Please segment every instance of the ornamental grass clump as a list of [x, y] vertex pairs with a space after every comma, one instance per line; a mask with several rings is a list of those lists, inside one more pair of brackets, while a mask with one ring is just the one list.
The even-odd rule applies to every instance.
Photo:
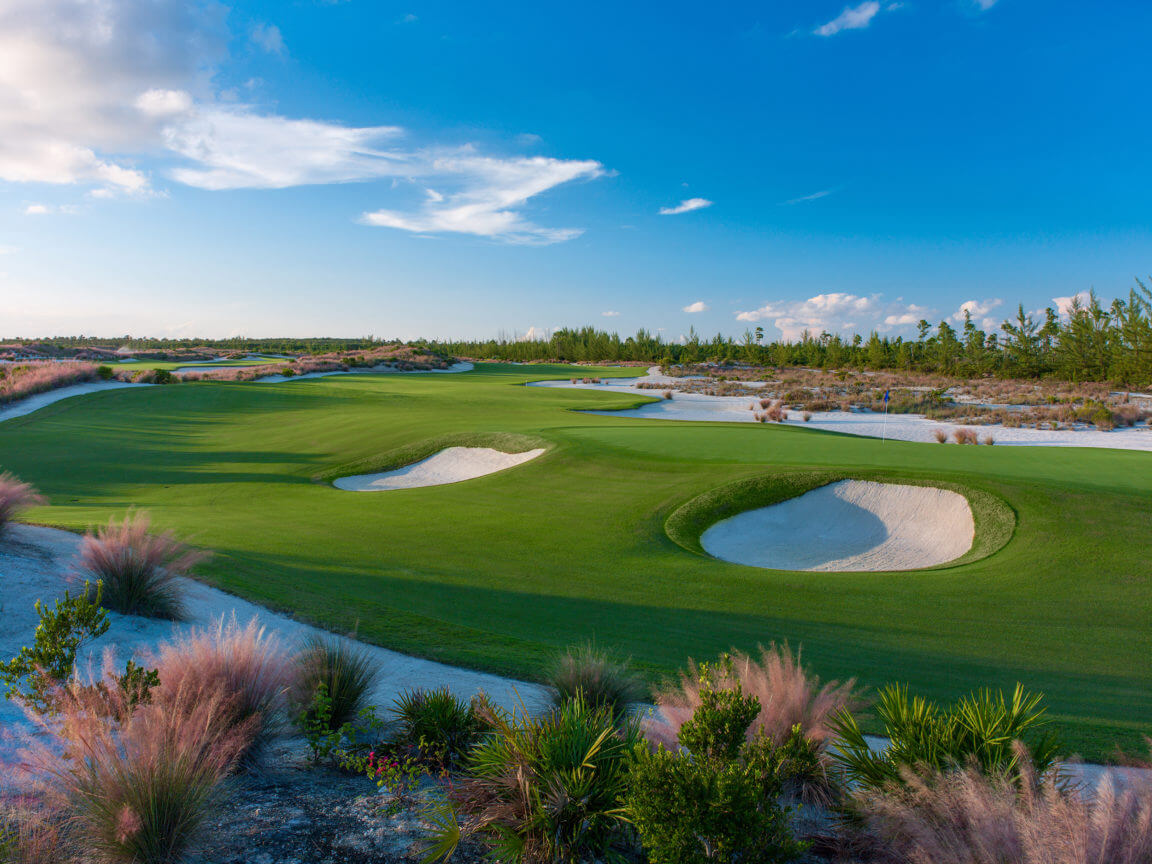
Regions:
[[143, 513], [128, 513], [121, 522], [110, 520], [108, 525], [86, 535], [81, 544], [78, 567], [82, 575], [103, 582], [102, 606], [122, 614], [182, 621], [186, 616], [183, 588], [178, 577], [206, 558], [208, 553], [193, 549], [176, 539], [170, 532], [151, 533], [149, 516]]
[[9, 522], [29, 508], [46, 504], [46, 499], [30, 484], [23, 482], [13, 474], [9, 472], [0, 473], [0, 534], [4, 531]]
[[547, 680], [553, 689], [554, 704], [559, 705], [566, 701], [581, 698], [592, 707], [607, 706], [618, 721], [626, 716], [631, 707], [646, 697], [647, 689], [642, 680], [630, 668], [628, 662], [617, 658], [608, 651], [590, 643], [581, 646], [570, 648], [556, 659], [548, 672]]
[[233, 722], [234, 708], [225, 692], [204, 692], [189, 679], [178, 683], [167, 682], [156, 692], [164, 697], [143, 701], [137, 693], [105, 681], [105, 686], [82, 684], [74, 679], [60, 694], [60, 721], [51, 726], [65, 758], [46, 750], [37, 759], [48, 778], [49, 803], [64, 817], [65, 834], [81, 860], [122, 864], [167, 864], [186, 860], [224, 791], [221, 783], [247, 748], [258, 721], [253, 717], [242, 723]]
[[877, 851], [876, 860], [912, 864], [1002, 864], [1009, 861], [1042, 864], [1141, 864], [1152, 861], [1152, 789], [1145, 783], [1118, 790], [1107, 777], [1093, 795], [1074, 794], [1038, 777], [1023, 750], [1018, 758], [1026, 781], [1022, 784], [1003, 774], [987, 774], [974, 767], [948, 773], [905, 771], [903, 783], [880, 790], [865, 788], [854, 794], [854, 806]]
[[766, 647], [761, 646], [759, 660], [740, 652], [733, 653], [720, 667], [713, 667], [708, 678], [701, 673], [708, 665], [699, 666], [691, 660], [677, 681], [667, 683], [656, 692], [657, 714], [644, 723], [645, 736], [652, 742], [672, 749], [683, 743], [681, 728], [694, 717], [708, 689], [720, 686], [737, 689], [758, 701], [758, 711], [747, 727], [747, 740], [763, 735], [779, 742], [786, 740], [794, 727], [798, 727], [804, 740], [809, 742], [816, 758], [811, 776], [794, 775], [791, 791], [808, 803], [825, 803], [834, 795], [829, 773], [831, 764], [827, 748], [833, 736], [832, 719], [840, 713], [859, 709], [864, 701], [854, 678], [842, 683], [834, 680], [821, 685], [819, 678], [804, 668], [798, 653], [794, 654], [786, 643], [779, 645], [773, 643]]
[[457, 697], [446, 687], [429, 690], [421, 689], [405, 691], [396, 699], [393, 708], [396, 723], [392, 741], [393, 746], [405, 751], [404, 755], [424, 766], [436, 770], [458, 769], [465, 761], [469, 751], [482, 735], [483, 727], [478, 711], [478, 700], [466, 701]]
[[595, 708], [578, 697], [534, 718], [523, 705], [511, 714], [484, 702], [477, 707], [485, 733], [468, 757], [465, 774], [449, 785], [447, 802], [432, 818], [437, 826], [426, 861], [444, 861], [452, 856], [463, 838], [473, 838], [488, 846], [494, 860], [524, 864], [531, 862], [574, 862], [615, 859], [633, 847], [631, 826], [622, 805], [628, 787], [630, 755], [641, 739], [636, 723], [618, 724], [609, 707]]
[[[313, 635], [305, 639], [297, 655], [298, 670], [292, 688], [292, 700], [305, 723], [320, 723], [327, 732], [335, 731], [345, 724], [353, 722], [368, 705], [368, 700], [381, 672], [380, 666], [366, 648], [360, 647], [345, 639]], [[310, 715], [316, 694], [324, 686], [327, 717], [321, 718]]]
[[210, 629], [197, 628], [160, 647], [155, 663], [162, 685], [156, 695], [156, 702], [163, 706], [173, 694], [198, 693], [207, 701], [216, 700], [220, 707], [218, 713], [229, 726], [249, 730], [241, 757], [249, 763], [282, 730], [287, 714], [287, 698], [295, 666], [277, 638], [258, 625], [255, 617], [242, 627], [233, 615], [229, 620], [223, 617]]
[[906, 685], [892, 685], [881, 691], [873, 709], [891, 743], [883, 751], [875, 752], [869, 745], [856, 719], [844, 709], [831, 718], [830, 726], [837, 738], [831, 757], [850, 785], [877, 790], [906, 782], [908, 770], [959, 771], [970, 767], [984, 774], [1008, 777], [1022, 787], [1031, 775], [1045, 776], [1057, 765], [1058, 741], [1048, 729], [1042, 695], [1029, 693], [1018, 683], [1010, 697], [984, 688], [961, 698], [955, 705], [942, 707], [919, 696], [911, 695]]

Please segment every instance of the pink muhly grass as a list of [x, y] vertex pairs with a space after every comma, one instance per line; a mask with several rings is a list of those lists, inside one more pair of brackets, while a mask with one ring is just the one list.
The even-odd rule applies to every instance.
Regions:
[[948, 439], [948, 435], [946, 431], [942, 429], [936, 429], [934, 433], [935, 440], [940, 443], [946, 443]]
[[257, 721], [232, 722], [233, 706], [224, 692], [205, 692], [188, 681], [163, 685], [152, 692], [152, 701], [136, 702], [137, 693], [127, 692], [107, 677], [97, 687], [74, 680], [59, 695], [60, 714], [48, 727], [62, 747], [64, 758], [45, 747], [36, 760], [46, 776], [47, 802], [65, 817], [64, 823], [86, 861], [163, 863], [183, 861], [221, 795], [221, 784], [248, 746]]
[[150, 520], [146, 513], [130, 513], [120, 522], [111, 519], [107, 526], [85, 536], [80, 547], [78, 568], [82, 576], [103, 582], [102, 605], [119, 613], [182, 621], [186, 616], [182, 587], [177, 578], [207, 557], [207, 553], [192, 549], [179, 541], [169, 532], [150, 533]]
[[880, 860], [909, 864], [1000, 864], [1008, 861], [1035, 864], [1139, 864], [1152, 861], [1152, 787], [1146, 785], [1117, 790], [1107, 778], [1091, 797], [1059, 788], [1055, 783], [1024, 782], [1022, 790], [1008, 778], [983, 775], [974, 769], [942, 775], [918, 776], [910, 771], [905, 777], [906, 784], [878, 792], [856, 792], [855, 808], [882, 849]]
[[294, 679], [295, 667], [277, 637], [259, 626], [255, 618], [241, 627], [233, 616], [226, 620], [223, 616], [212, 629], [193, 629], [172, 642], [162, 645], [154, 664], [159, 673], [161, 685], [155, 700], [162, 706], [170, 693], [199, 692], [207, 699], [225, 700], [229, 725], [239, 728], [251, 728], [248, 744], [242, 756], [249, 761], [282, 729], [286, 719], [288, 691]]
[[96, 379], [98, 375], [98, 368], [96, 364], [83, 362], [62, 362], [43, 361], [0, 366], [0, 405], [59, 388]]
[[10, 472], [0, 473], [0, 532], [3, 531], [8, 522], [24, 511], [32, 507], [47, 504], [46, 499], [31, 485], [22, 481]]
[[2, 801], [0, 805], [0, 860], [8, 864], [57, 864], [65, 859], [62, 848], [62, 840], [58, 814], [41, 803]]

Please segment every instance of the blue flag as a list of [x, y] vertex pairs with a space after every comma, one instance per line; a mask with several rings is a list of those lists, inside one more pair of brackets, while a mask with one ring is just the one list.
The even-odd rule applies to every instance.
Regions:
[[886, 389], [883, 400], [886, 405], [889, 401], [890, 395], [890, 391]]

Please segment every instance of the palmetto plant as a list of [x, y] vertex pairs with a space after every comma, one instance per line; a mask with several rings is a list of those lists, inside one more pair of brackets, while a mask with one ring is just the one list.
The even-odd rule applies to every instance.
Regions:
[[1000, 775], [1022, 783], [1026, 777], [1025, 764], [1041, 778], [1055, 765], [1059, 748], [1054, 735], [1041, 729], [1047, 722], [1041, 694], [1029, 693], [1018, 683], [1010, 698], [985, 688], [963, 697], [953, 706], [944, 709], [923, 697], [911, 695], [906, 685], [892, 685], [881, 691], [873, 710], [883, 723], [890, 742], [886, 749], [877, 753], [868, 744], [855, 718], [848, 711], [840, 711], [832, 718], [831, 727], [838, 739], [831, 756], [849, 782], [876, 789], [904, 782], [905, 771], [928, 769], [939, 773], [971, 767], [986, 775]]
[[471, 835], [490, 845], [494, 859], [507, 862], [571, 862], [610, 859], [630, 829], [622, 804], [628, 781], [628, 755], [640, 739], [639, 727], [631, 721], [620, 726], [609, 706], [593, 707], [580, 696], [564, 702], [541, 717], [532, 717], [524, 706], [510, 713], [486, 704], [479, 711], [488, 733], [470, 753], [467, 776], [453, 784], [449, 801], [433, 820], [439, 825], [426, 861], [450, 858], [462, 836]]

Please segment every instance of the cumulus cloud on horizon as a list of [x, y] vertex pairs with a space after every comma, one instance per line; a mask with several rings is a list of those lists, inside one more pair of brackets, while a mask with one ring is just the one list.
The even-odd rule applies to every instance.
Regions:
[[815, 336], [824, 331], [845, 334], [851, 332], [865, 333], [914, 324], [931, 311], [915, 304], [885, 303], [879, 293], [867, 297], [843, 292], [832, 292], [816, 295], [801, 301], [783, 301], [771, 302], [753, 310], [738, 312], [736, 316], [738, 321], [753, 323], [769, 320], [781, 333], [781, 338], [787, 341], [797, 341], [806, 331]]
[[696, 301], [682, 308], [683, 313], [693, 314], [700, 313], [707, 311], [709, 307], [704, 301]]

